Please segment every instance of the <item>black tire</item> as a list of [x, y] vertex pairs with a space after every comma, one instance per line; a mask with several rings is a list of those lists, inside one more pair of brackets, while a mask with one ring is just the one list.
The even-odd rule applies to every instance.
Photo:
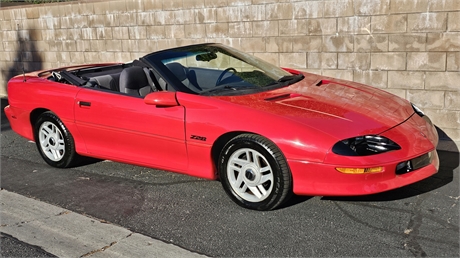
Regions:
[[276, 208], [288, 199], [292, 192], [292, 178], [291, 173], [284, 156], [275, 144], [262, 136], [250, 134], [242, 134], [235, 137], [227, 143], [220, 154], [219, 163], [219, 173], [221, 182], [226, 192], [233, 201], [239, 205], [245, 208], [257, 210], [271, 210]]
[[34, 138], [39, 152], [46, 163], [54, 167], [61, 168], [65, 168], [73, 166], [77, 161], [79, 157], [75, 150], [74, 139], [68, 130], [59, 118], [53, 113], [48, 111], [41, 114], [36, 121], [34, 127]]

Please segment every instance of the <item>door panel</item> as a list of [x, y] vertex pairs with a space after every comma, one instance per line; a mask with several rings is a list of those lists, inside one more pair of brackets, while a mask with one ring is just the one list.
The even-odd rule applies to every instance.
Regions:
[[185, 112], [183, 106], [167, 107], [160, 107], [145, 104], [143, 99], [126, 95], [91, 89], [82, 89], [78, 94], [75, 101], [75, 122], [86, 144], [89, 155], [149, 166], [153, 166], [166, 169], [185, 171], [187, 167], [187, 158], [185, 142], [184, 119]]

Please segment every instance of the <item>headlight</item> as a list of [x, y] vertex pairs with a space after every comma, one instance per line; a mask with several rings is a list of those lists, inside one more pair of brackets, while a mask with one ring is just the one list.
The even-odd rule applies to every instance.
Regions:
[[421, 117], [425, 116], [424, 112], [414, 104], [412, 102], [411, 104], [412, 106], [414, 111]]
[[332, 147], [332, 152], [339, 155], [348, 156], [364, 156], [373, 155], [390, 151], [402, 149], [399, 145], [387, 138], [382, 136], [376, 135], [367, 135], [365, 136], [360, 136], [347, 139], [338, 142]]

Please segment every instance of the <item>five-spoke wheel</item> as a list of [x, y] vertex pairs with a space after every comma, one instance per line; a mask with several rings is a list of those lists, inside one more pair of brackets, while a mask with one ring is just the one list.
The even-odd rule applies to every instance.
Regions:
[[51, 166], [62, 168], [68, 167], [74, 164], [78, 157], [78, 155], [75, 150], [74, 140], [70, 133], [59, 118], [53, 112], [43, 112], [38, 118], [35, 123], [34, 130], [34, 135], [37, 147], [44, 160]]
[[219, 166], [219, 171], [222, 184], [228, 195], [238, 204], [246, 208], [261, 210], [270, 210], [275, 208], [284, 202], [290, 196], [292, 180], [290, 172], [285, 159], [280, 150], [272, 142], [265, 138], [258, 135], [246, 134], [242, 134], [232, 139], [224, 148], [221, 154]]

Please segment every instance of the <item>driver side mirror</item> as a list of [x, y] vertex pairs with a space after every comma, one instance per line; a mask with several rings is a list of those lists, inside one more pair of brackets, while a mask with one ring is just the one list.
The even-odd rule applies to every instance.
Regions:
[[144, 98], [144, 102], [148, 105], [155, 105], [159, 107], [168, 107], [179, 106], [179, 105], [176, 99], [176, 95], [175, 92], [163, 91], [157, 91], [159, 92], [154, 92], [147, 94]]

